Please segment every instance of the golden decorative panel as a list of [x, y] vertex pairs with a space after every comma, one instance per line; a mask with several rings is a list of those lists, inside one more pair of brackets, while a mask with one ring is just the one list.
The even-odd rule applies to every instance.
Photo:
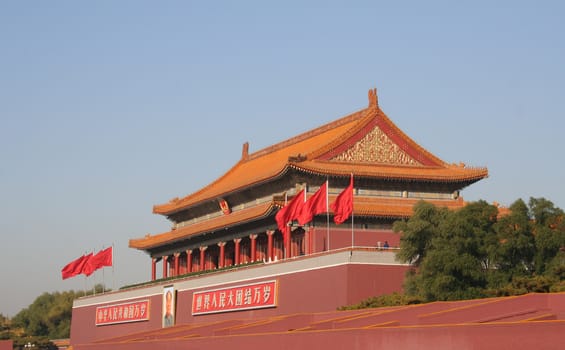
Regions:
[[332, 160], [340, 161], [363, 162], [372, 162], [390, 164], [409, 165], [416, 166], [421, 164], [405, 152], [395, 143], [379, 128], [377, 126], [351, 147], [344, 152], [334, 157]]

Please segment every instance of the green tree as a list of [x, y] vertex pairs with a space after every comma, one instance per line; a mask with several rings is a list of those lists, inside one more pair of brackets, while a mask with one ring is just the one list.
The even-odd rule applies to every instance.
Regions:
[[493, 296], [515, 295], [533, 292], [565, 292], [565, 213], [544, 198], [530, 198], [528, 205], [522, 200], [515, 201], [508, 210], [500, 213], [498, 208], [483, 201], [469, 203], [460, 210], [452, 211], [421, 201], [414, 206], [414, 215], [407, 220], [396, 222], [393, 227], [395, 232], [402, 233], [397, 260], [414, 265], [406, 274], [404, 286], [405, 295], [388, 295], [368, 299], [351, 307], [356, 308], [404, 304], [417, 301], [451, 300]]
[[0, 312], [0, 340], [10, 339], [11, 337], [11, 326], [10, 319], [2, 314]]
[[0, 314], [0, 331], [5, 330], [9, 328], [10, 321], [8, 317], [4, 316], [1, 312]]
[[397, 255], [397, 259], [405, 263], [409, 263], [416, 267], [422, 263], [431, 247], [433, 237], [439, 234], [438, 228], [440, 224], [449, 213], [446, 208], [437, 208], [432, 204], [424, 201], [420, 201], [414, 205], [414, 214], [409, 220], [403, 221], [398, 221], [394, 223], [393, 230], [397, 233], [402, 233], [400, 240], [400, 250]]
[[454, 300], [480, 297], [487, 282], [486, 272], [489, 268], [491, 259], [489, 250], [485, 248], [485, 242], [491, 242], [495, 236], [493, 229], [496, 220], [497, 208], [482, 201], [480, 202], [472, 203], [457, 211], [450, 211], [443, 215], [441, 221], [437, 223], [437, 230], [433, 236], [424, 260], [422, 261], [417, 279], [418, 284], [417, 293], [427, 300]]
[[545, 274], [555, 274], [555, 277], [559, 277], [559, 270], [563, 264], [561, 259], [557, 257], [561, 248], [565, 247], [565, 214], [562, 209], [556, 208], [552, 202], [543, 198], [538, 199], [530, 198], [529, 202], [530, 216], [533, 220], [533, 227], [536, 248], [533, 262], [536, 274], [540, 275]]
[[392, 294], [378, 296], [369, 298], [364, 300], [357, 304], [341, 307], [337, 310], [351, 310], [360, 309], [381, 307], [396, 306], [416, 304], [422, 303], [422, 300], [416, 297], [411, 297], [397, 292], [393, 292]]
[[404, 286], [406, 294], [420, 297], [427, 301], [472, 298], [501, 293], [505, 295], [562, 288], [555, 286], [563, 280], [565, 273], [565, 214], [548, 200], [531, 198], [528, 205], [522, 200], [515, 201], [503, 215], [499, 215], [498, 208], [483, 201], [470, 203], [460, 210], [452, 211], [424, 202], [417, 203], [414, 208], [414, 214], [410, 219], [395, 223], [394, 230], [403, 234], [400, 240], [400, 251], [396, 257], [401, 261], [415, 266], [407, 273]]
[[[68, 338], [70, 334], [70, 330], [72, 310], [72, 306], [74, 299], [85, 295], [84, 292], [67, 291], [65, 292], [44, 293], [35, 299], [35, 301], [27, 308], [20, 311], [12, 320], [14, 326], [23, 328], [26, 336], [42, 336], [51, 339]], [[94, 289], [95, 293], [100, 293], [103, 289], [103, 285], [96, 285]]]
[[500, 218], [496, 226], [499, 242], [497, 253], [497, 271], [505, 276], [508, 281], [515, 277], [530, 276], [533, 271], [533, 260], [535, 253], [535, 238], [533, 234], [532, 225], [529, 214], [529, 209], [523, 200], [519, 199], [509, 207], [510, 213]]

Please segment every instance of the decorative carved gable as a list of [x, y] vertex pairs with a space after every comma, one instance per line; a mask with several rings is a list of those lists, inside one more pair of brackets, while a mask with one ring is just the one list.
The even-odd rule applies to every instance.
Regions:
[[379, 127], [375, 127], [361, 139], [348, 149], [332, 158], [332, 160], [340, 161], [363, 162], [418, 166], [422, 164], [414, 159], [404, 151], [385, 134]]

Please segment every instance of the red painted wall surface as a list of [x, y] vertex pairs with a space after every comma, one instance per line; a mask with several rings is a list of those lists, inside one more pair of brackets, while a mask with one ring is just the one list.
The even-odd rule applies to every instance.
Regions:
[[[350, 305], [355, 304], [364, 299], [374, 296], [389, 294], [396, 291], [400, 291], [402, 286], [407, 267], [393, 266], [388, 266], [384, 265], [376, 269], [372, 266], [368, 265], [356, 265], [355, 270], [347, 274], [347, 299], [344, 305]], [[348, 266], [349, 269], [354, 266]]]
[[88, 350], [128, 350], [177, 349], [224, 349], [237, 350], [260, 349], [278, 350], [289, 349], [359, 350], [380, 349], [410, 350], [415, 349], [423, 350], [462, 349], [539, 349], [550, 350], [563, 348], [563, 323], [526, 323], [474, 325], [468, 324], [433, 327], [382, 327], [370, 329], [342, 329], [317, 332], [270, 332], [239, 336], [194, 337], [188, 338], [177, 337], [170, 339], [164, 337], [157, 342], [151, 340], [105, 344], [75, 345], [74, 350]]
[[231, 320], [220, 322], [201, 322], [181, 325], [168, 329], [163, 329], [127, 335], [100, 343], [74, 344], [75, 350], [180, 349], [247, 349], [251, 348], [268, 349], [321, 348], [329, 350], [342, 349], [484, 349], [561, 349], [565, 322], [565, 293], [534, 293], [521, 296], [433, 303], [396, 307], [343, 311], [333, 311], [317, 313], [299, 313], [246, 320]]
[[0, 340], [0, 350], [12, 350], [13, 348], [13, 341], [11, 340]]
[[[403, 277], [407, 266], [394, 266], [350, 264], [301, 272], [243, 282], [225, 284], [197, 290], [206, 290], [274, 279], [278, 279], [278, 306], [274, 308], [252, 310], [193, 316], [191, 312], [193, 290], [187, 291], [179, 290], [177, 294], [176, 325], [198, 322], [207, 322], [237, 319], [251, 319], [298, 313], [332, 311], [339, 307], [356, 303], [367, 297], [389, 293], [401, 290]], [[71, 344], [78, 344], [161, 328], [162, 312], [162, 294], [142, 298], [151, 300], [150, 315], [150, 321], [99, 326], [95, 326], [95, 317], [96, 305], [73, 308], [71, 331]], [[120, 299], [120, 293], [115, 293], [116, 303], [125, 301]]]
[[[162, 295], [157, 295], [148, 298], [151, 300], [150, 313], [150, 317], [149, 321], [145, 321], [99, 326], [95, 326], [96, 314], [96, 309], [97, 305], [82, 307], [77, 309], [73, 308], [71, 324], [71, 344], [88, 342], [100, 339], [104, 339], [121, 335], [161, 328], [162, 300]], [[117, 300], [116, 302], [108, 303], [102, 305], [114, 304], [124, 302], [124, 300]], [[140, 299], [148, 299], [146, 296]]]
[[328, 246], [332, 250], [348, 247], [352, 246], [352, 241], [354, 246], [359, 247], [377, 247], [379, 242], [383, 245], [386, 240], [391, 248], [398, 248], [400, 241], [400, 234], [397, 234], [389, 230], [366, 230], [356, 228], [352, 235], [351, 228], [346, 225], [342, 225], [343, 227], [338, 229], [334, 228], [330, 230], [329, 235], [325, 228], [315, 228], [313, 233], [312, 242], [314, 252], [322, 252], [328, 250]]

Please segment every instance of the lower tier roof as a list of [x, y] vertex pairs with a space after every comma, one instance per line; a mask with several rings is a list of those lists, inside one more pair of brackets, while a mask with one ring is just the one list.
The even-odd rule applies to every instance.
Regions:
[[[129, 247], [142, 250], [148, 250], [194, 237], [206, 233], [211, 233], [245, 224], [272, 216], [273, 228], [277, 228], [274, 216], [276, 209], [284, 206], [284, 202], [274, 200], [256, 206], [236, 211], [226, 215], [222, 215], [206, 220], [194, 223], [185, 227], [174, 229], [170, 231], [153, 235], [148, 234], [144, 237], [130, 240]], [[403, 219], [412, 216], [414, 205], [422, 199], [414, 198], [382, 198], [355, 196], [353, 216], [370, 217], [392, 219]], [[462, 208], [465, 204], [462, 197], [452, 200], [426, 200], [434, 205], [451, 209]], [[335, 201], [335, 196], [329, 195], [329, 203]]]

